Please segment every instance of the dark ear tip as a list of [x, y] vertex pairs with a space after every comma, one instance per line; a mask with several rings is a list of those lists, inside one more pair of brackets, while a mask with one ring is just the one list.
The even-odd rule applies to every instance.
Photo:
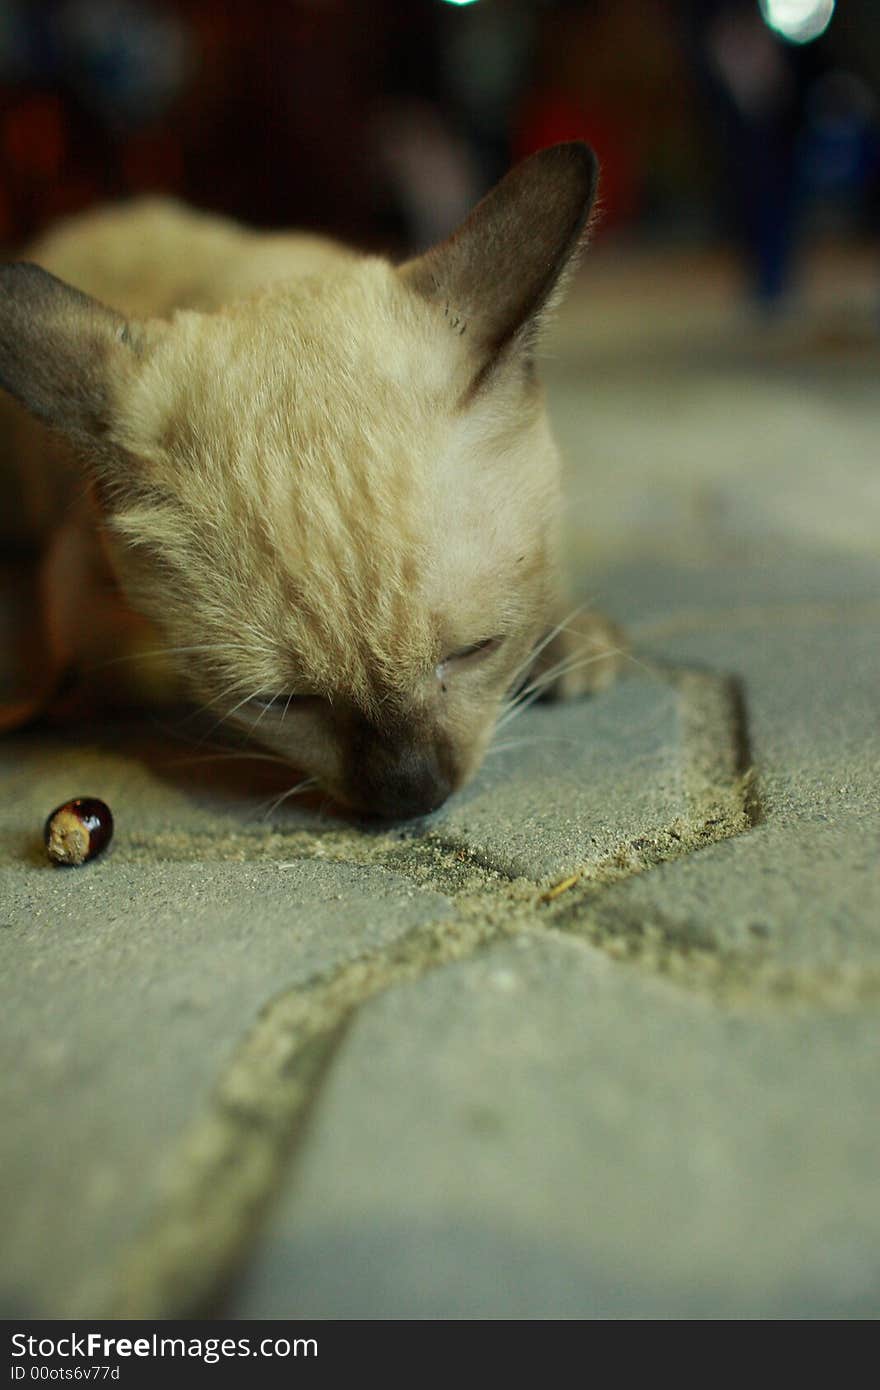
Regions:
[[20, 285], [28, 281], [36, 283], [48, 274], [34, 263], [25, 261], [5, 262], [0, 267], [0, 286], [4, 289]]
[[9, 302], [17, 302], [32, 309], [54, 301], [73, 300], [81, 304], [88, 302], [86, 296], [36, 263], [28, 261], [16, 261], [0, 265], [0, 294]]
[[522, 164], [541, 163], [548, 169], [553, 169], [581, 179], [586, 193], [592, 193], [598, 180], [599, 170], [599, 162], [594, 150], [583, 140], [574, 140], [548, 146], [535, 152], [524, 160]]

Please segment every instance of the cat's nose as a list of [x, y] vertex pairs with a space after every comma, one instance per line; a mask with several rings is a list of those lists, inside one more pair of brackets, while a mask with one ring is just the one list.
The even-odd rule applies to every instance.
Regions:
[[377, 749], [365, 757], [357, 775], [357, 802], [365, 812], [387, 818], [408, 818], [427, 814], [442, 805], [454, 789], [455, 779], [448, 759], [439, 755], [435, 748], [417, 749], [411, 747], [395, 750]]

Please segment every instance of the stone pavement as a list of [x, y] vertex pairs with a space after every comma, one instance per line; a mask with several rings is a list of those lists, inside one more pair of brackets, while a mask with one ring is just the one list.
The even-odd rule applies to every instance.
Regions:
[[[632, 667], [617, 687], [576, 706], [532, 709], [501, 736], [478, 781], [433, 818], [380, 832], [272, 801], [281, 789], [258, 763], [196, 761], [184, 728], [129, 727], [33, 735], [5, 742], [0, 832], [0, 942], [4, 987], [0, 1212], [4, 1315], [176, 1317], [207, 1312], [242, 1318], [876, 1317], [880, 1296], [880, 586], [877, 349], [862, 276], [818, 263], [800, 317], [770, 332], [737, 317], [725, 267], [618, 262], [606, 256], [588, 269], [559, 325], [547, 372], [554, 417], [573, 473], [570, 527], [578, 592], [625, 624], [635, 644]], [[79, 871], [49, 869], [38, 838], [45, 812], [71, 794], [102, 795], [118, 815], [111, 853]]]

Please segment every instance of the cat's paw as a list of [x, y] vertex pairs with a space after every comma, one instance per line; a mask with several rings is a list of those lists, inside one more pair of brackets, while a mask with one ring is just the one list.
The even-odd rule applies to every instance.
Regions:
[[606, 688], [615, 680], [628, 655], [628, 645], [620, 628], [599, 613], [589, 611], [570, 617], [538, 651], [529, 674], [529, 685], [543, 701], [568, 700]]

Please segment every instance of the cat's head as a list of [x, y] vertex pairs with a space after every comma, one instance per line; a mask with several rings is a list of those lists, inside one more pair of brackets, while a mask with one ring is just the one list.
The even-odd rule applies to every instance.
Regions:
[[0, 272], [0, 381], [34, 413], [75, 439], [89, 467], [113, 567], [132, 604], [159, 627], [199, 701], [285, 757], [346, 806], [392, 817], [431, 811], [475, 772], [488, 745], [501, 703], [550, 618], [557, 587], [558, 464], [532, 360], [537, 329], [581, 238], [595, 192], [596, 162], [585, 145], [569, 144], [545, 150], [520, 164], [483, 200], [452, 238], [397, 269], [381, 259], [343, 257], [322, 275], [277, 283], [216, 313], [179, 312], [169, 321], [130, 322], [31, 265], [10, 266]]

